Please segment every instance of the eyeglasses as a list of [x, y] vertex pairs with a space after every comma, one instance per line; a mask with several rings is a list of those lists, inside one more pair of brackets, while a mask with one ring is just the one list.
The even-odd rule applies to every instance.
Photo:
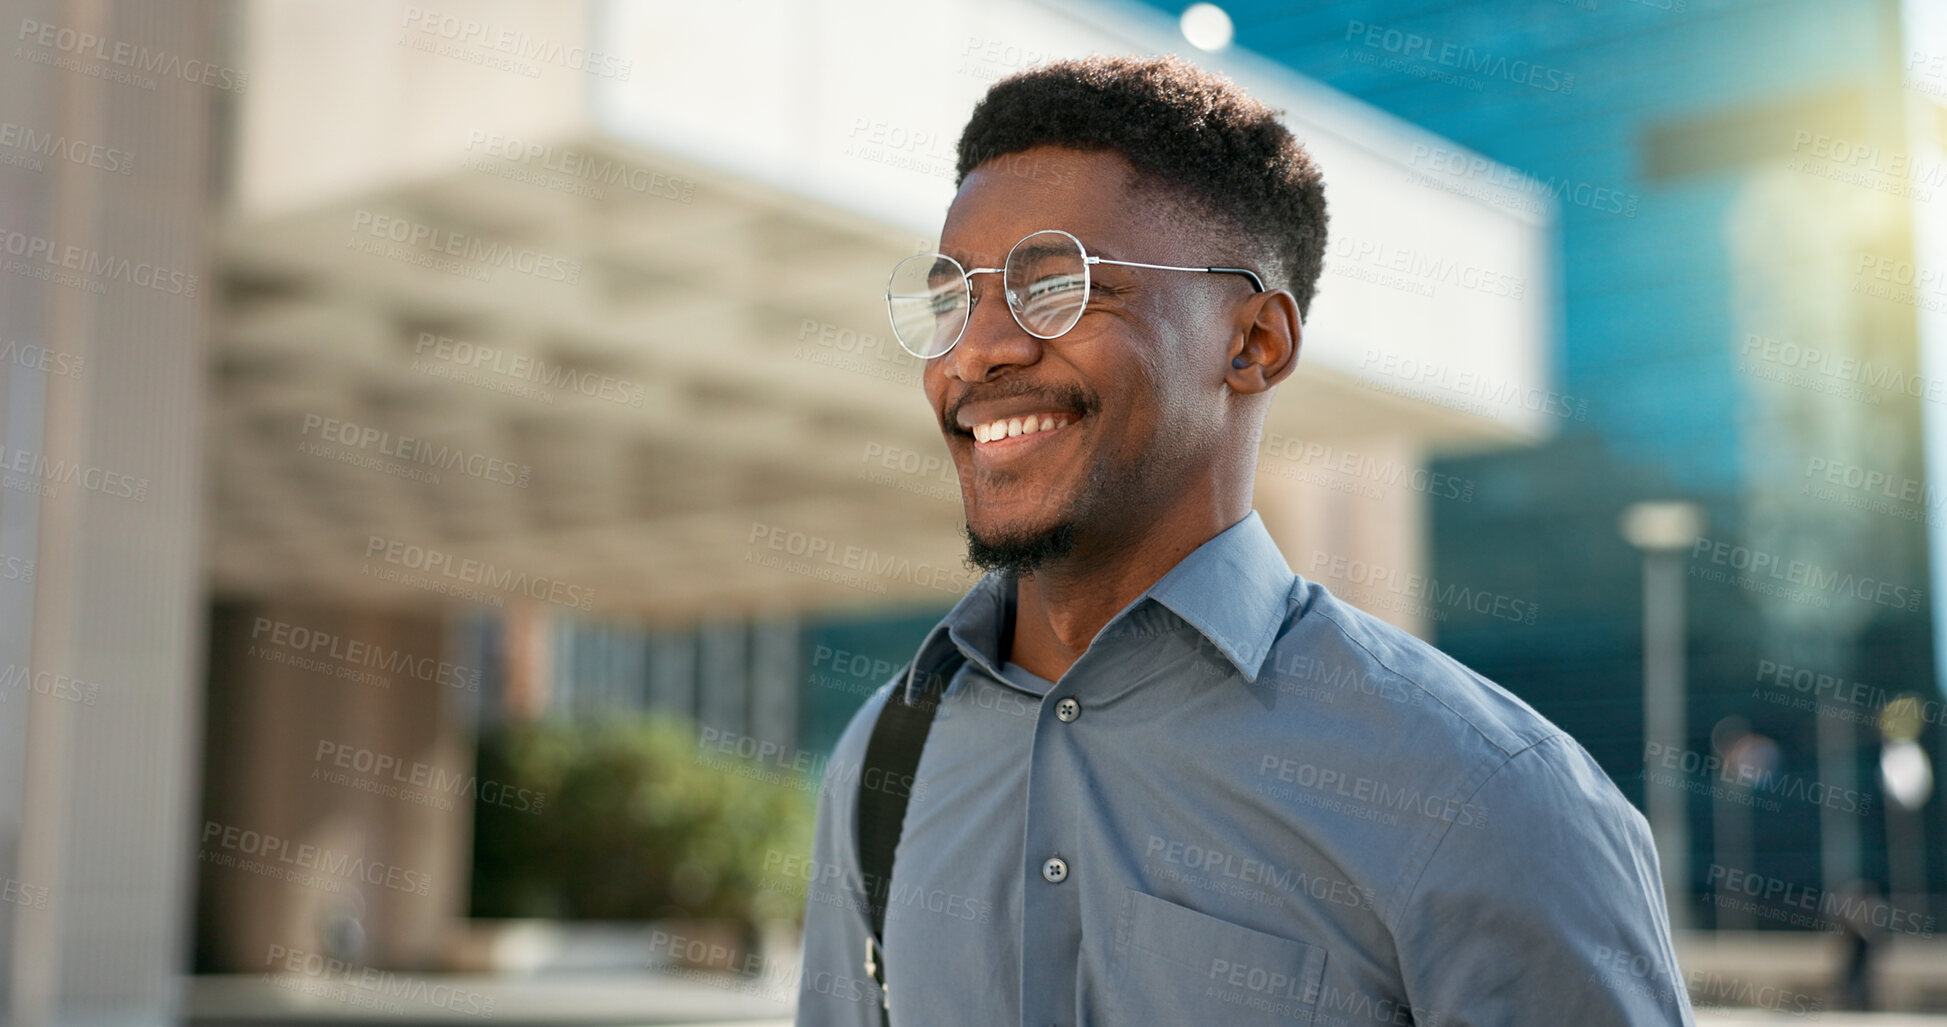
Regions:
[[1230, 267], [1178, 267], [1109, 259], [1088, 254], [1078, 238], [1062, 230], [1042, 230], [1021, 238], [1009, 252], [1002, 268], [965, 268], [950, 256], [935, 252], [908, 257], [896, 265], [888, 281], [887, 302], [894, 334], [906, 351], [927, 359], [948, 353], [963, 335], [973, 302], [971, 275], [1001, 272], [1006, 303], [1020, 328], [1040, 339], [1053, 339], [1066, 333], [1078, 323], [1090, 298], [1090, 265], [1107, 264], [1154, 269], [1243, 275], [1249, 278], [1256, 292], [1265, 291], [1260, 277], [1250, 269]]

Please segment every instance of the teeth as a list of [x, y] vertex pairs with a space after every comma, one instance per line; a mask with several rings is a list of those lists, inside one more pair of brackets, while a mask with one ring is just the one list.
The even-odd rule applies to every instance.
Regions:
[[997, 420], [991, 423], [974, 425], [971, 430], [978, 442], [990, 442], [1020, 435], [1059, 429], [1072, 422], [1069, 416], [1045, 414], [1038, 417], [1032, 415]]

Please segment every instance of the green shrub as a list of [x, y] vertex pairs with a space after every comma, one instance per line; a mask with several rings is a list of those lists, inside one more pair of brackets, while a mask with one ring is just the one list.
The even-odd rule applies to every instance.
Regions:
[[598, 919], [728, 918], [749, 927], [774, 919], [796, 920], [802, 915], [803, 885], [764, 871], [768, 853], [809, 856], [816, 805], [815, 782], [773, 765], [759, 765], [713, 754], [704, 760], [693, 721], [658, 714], [594, 723], [542, 722], [513, 726], [480, 742], [479, 779], [540, 794], [539, 812], [481, 800], [476, 805], [472, 912], [474, 916]]

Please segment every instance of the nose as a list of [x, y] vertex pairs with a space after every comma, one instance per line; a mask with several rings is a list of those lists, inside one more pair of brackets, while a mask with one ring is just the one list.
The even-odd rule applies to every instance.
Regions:
[[948, 376], [967, 382], [986, 382], [1007, 366], [1026, 366], [1038, 360], [1044, 341], [1027, 333], [1017, 321], [1006, 303], [1001, 274], [988, 273], [976, 277], [972, 284], [975, 297], [962, 336], [952, 350], [943, 357]]

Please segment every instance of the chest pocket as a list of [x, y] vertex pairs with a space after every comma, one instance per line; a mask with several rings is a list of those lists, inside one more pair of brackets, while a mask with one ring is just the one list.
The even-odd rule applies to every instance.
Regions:
[[1116, 924], [1107, 1008], [1115, 1012], [1108, 1022], [1120, 1024], [1266, 1027], [1312, 1023], [1327, 958], [1322, 947], [1261, 932], [1131, 889], [1125, 889]]

